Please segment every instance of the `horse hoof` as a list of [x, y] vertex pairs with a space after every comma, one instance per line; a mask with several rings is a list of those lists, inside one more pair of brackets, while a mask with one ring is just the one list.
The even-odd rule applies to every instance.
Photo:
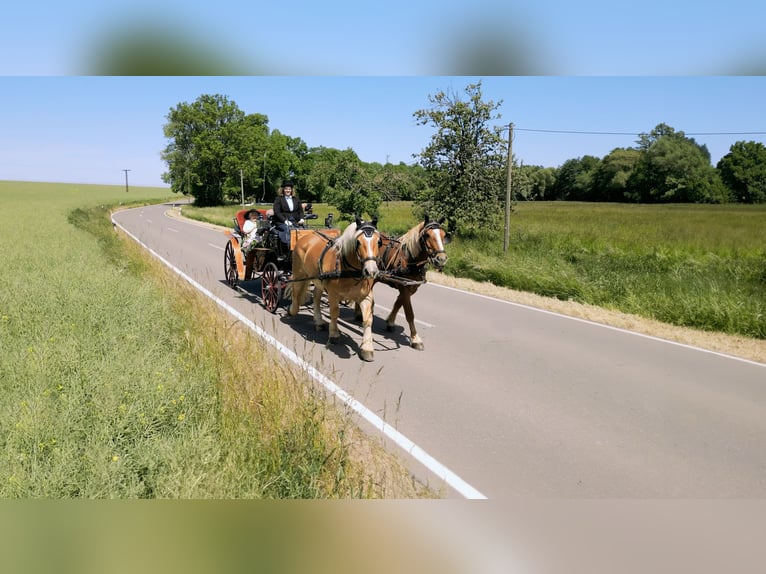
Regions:
[[361, 359], [365, 361], [370, 362], [374, 360], [374, 351], [360, 350], [359, 354]]
[[395, 329], [395, 324], [386, 324], [386, 330], [389, 332], [393, 332]]
[[335, 344], [339, 343], [340, 339], [340, 337], [338, 336], [331, 336], [330, 338], [329, 336], [328, 343], [331, 344]]
[[424, 350], [424, 344], [421, 342], [417, 342], [419, 343], [412, 343], [411, 346], [413, 349], [421, 351]]

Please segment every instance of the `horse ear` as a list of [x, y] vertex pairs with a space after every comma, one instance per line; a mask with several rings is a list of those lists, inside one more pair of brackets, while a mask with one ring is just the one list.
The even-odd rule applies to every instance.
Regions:
[[441, 216], [438, 220], [439, 225], [441, 225], [445, 222], [446, 218], [446, 216]]
[[426, 226], [429, 222], [429, 214], [426, 212], [424, 216], [424, 224], [426, 224]]
[[451, 241], [451, 234], [449, 233], [445, 233], [443, 241], [445, 245], [450, 243]]
[[371, 222], [371, 224], [373, 227], [377, 227], [378, 217], [376, 214], [373, 218]]
[[361, 218], [357, 213], [355, 216], [355, 220], [357, 228], [358, 228], [361, 226], [362, 222]]

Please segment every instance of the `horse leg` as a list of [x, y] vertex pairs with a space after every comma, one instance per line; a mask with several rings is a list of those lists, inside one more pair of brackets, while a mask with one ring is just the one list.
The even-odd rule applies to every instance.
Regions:
[[288, 284], [292, 286], [291, 301], [290, 307], [288, 313], [291, 316], [295, 316], [299, 311], [301, 304], [307, 285], [305, 281], [293, 281]]
[[386, 328], [388, 332], [393, 332], [396, 324], [396, 317], [403, 304], [403, 290], [399, 288], [399, 294], [395, 302], [391, 311], [386, 319]]
[[367, 295], [359, 304], [362, 313], [363, 325], [363, 338], [359, 354], [361, 359], [365, 361], [374, 361], [374, 353], [372, 331], [373, 311], [374, 303], [372, 289]]
[[[359, 301], [355, 301], [355, 303], [354, 320], [358, 322], [363, 322], [363, 315]], [[372, 307], [372, 312], [374, 315], [374, 302], [373, 300]]]
[[410, 331], [411, 347], [417, 350], [424, 350], [424, 345], [417, 332], [411, 300], [411, 292], [407, 290], [405, 294], [403, 291], [404, 300], [403, 305], [406, 319], [408, 323]]
[[321, 310], [321, 299], [324, 288], [322, 282], [316, 282], [314, 286], [313, 299], [313, 320], [315, 328], [318, 331], [323, 330], [327, 325], [327, 324], [322, 317]]
[[340, 308], [340, 299], [338, 294], [328, 290], [327, 292], [330, 317], [329, 333], [328, 344], [334, 344], [340, 342], [340, 333], [337, 324]]

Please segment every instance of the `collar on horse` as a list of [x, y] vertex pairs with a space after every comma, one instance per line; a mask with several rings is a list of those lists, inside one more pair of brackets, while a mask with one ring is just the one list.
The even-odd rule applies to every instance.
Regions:
[[[355, 268], [346, 258], [345, 254], [342, 255], [342, 262], [346, 269], [341, 269], [341, 258], [336, 259], [335, 267], [335, 271], [329, 272], [323, 272], [323, 258], [330, 248], [335, 245], [336, 239], [329, 237], [317, 230], [316, 232], [327, 240], [325, 247], [320, 256], [318, 262], [318, 279], [346, 278], [356, 278], [362, 281], [364, 263], [368, 261], [376, 261], [377, 257], [366, 257], [362, 260], [359, 268]], [[372, 224], [364, 223], [357, 231], [363, 233], [367, 238], [371, 238], [377, 230]]]

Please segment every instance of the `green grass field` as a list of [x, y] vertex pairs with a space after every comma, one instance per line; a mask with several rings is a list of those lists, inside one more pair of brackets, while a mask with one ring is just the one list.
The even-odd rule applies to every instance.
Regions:
[[[586, 303], [691, 328], [766, 339], [766, 205], [641, 205], [559, 202], [529, 202], [518, 204], [511, 219], [509, 250], [503, 253], [504, 229], [500, 227], [479, 239], [457, 239], [448, 246], [449, 261], [445, 273], [546, 296]], [[416, 222], [411, 204], [405, 201], [382, 204], [379, 227], [389, 233], [401, 234]], [[203, 209], [185, 208], [185, 215], [228, 226], [238, 207]], [[321, 222], [332, 207], [315, 203], [314, 208]]]
[[[137, 245], [115, 233], [108, 218], [112, 207], [130, 201], [139, 204], [172, 199], [167, 189], [131, 188], [129, 195], [119, 186], [0, 182], [0, 391], [0, 498], [301, 498], [406, 497], [430, 494], [414, 486], [400, 463], [377, 452], [355, 428], [350, 416], [327, 403], [302, 372], [295, 373], [266, 347], [148, 257]], [[351, 451], [368, 452], [364, 459]]]

